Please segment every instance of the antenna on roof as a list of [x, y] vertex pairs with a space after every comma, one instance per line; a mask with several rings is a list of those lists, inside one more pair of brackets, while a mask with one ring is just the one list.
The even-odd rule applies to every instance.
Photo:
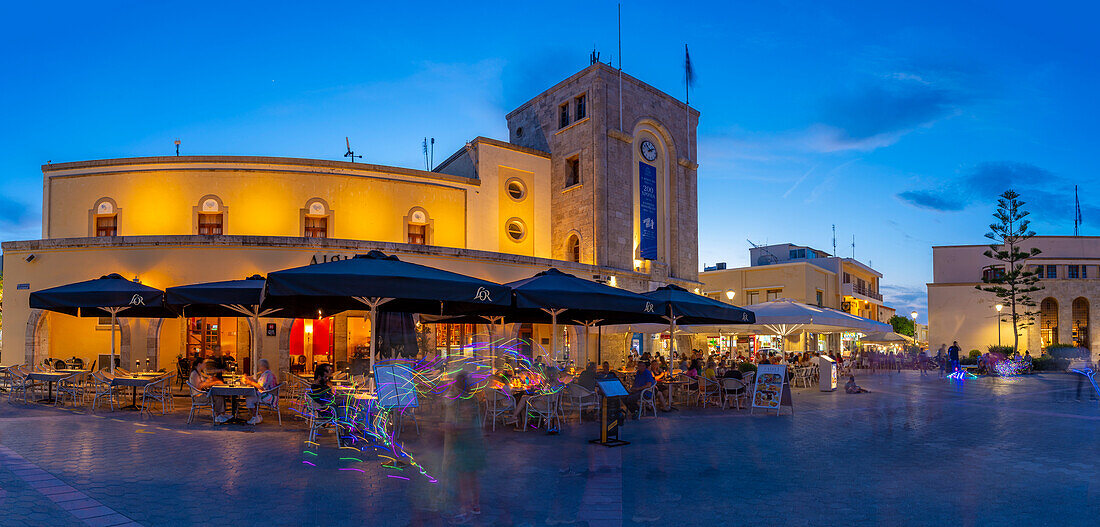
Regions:
[[430, 140], [430, 150], [429, 167], [429, 171], [434, 168], [434, 147], [435, 139], [433, 136]]
[[835, 224], [832, 224], [832, 240], [833, 252], [833, 256], [836, 256], [837, 254], [836, 233]]
[[851, 248], [852, 250], [852, 259], [855, 259], [855, 235], [853, 235], [852, 238]]
[[765, 254], [765, 255], [758, 258], [756, 265], [768, 265], [778, 263], [779, 258], [769, 251], [765, 246], [759, 245], [747, 239], [746, 241], [754, 248], [762, 250]]
[[599, 59], [600, 55], [595, 46], [595, 44], [590, 55], [590, 65], [593, 65], [599, 62]]
[[178, 137], [174, 140], [175, 150], [175, 155], [178, 157], [180, 154], [179, 150], [180, 150], [181, 141]]
[[427, 137], [424, 137], [422, 144], [422, 149], [424, 158], [425, 166], [425, 171], [429, 171], [429, 158], [427, 141]]
[[350, 148], [350, 141], [348, 137], [346, 137], [346, 144], [347, 150], [343, 157], [350, 158], [351, 162], [355, 162], [355, 158], [362, 158], [362, 155], [355, 155], [354, 151]]

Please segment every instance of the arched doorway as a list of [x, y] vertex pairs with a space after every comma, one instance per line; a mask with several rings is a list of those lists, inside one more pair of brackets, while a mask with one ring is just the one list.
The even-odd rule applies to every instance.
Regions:
[[1089, 348], [1089, 335], [1088, 331], [1089, 321], [1089, 301], [1081, 296], [1073, 300], [1072, 307], [1072, 315], [1073, 321], [1072, 330], [1073, 346]]
[[1045, 348], [1058, 343], [1058, 327], [1059, 323], [1058, 316], [1058, 302], [1050, 296], [1041, 301], [1040, 306], [1040, 327], [1041, 347]]

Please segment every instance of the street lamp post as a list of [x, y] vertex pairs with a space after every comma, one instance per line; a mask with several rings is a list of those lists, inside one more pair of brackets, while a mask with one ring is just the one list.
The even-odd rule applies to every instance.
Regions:
[[919, 350], [920, 347], [920, 342], [917, 336], [918, 332], [917, 331], [917, 320], [918, 314], [915, 310], [910, 313], [910, 317], [912, 318], [914, 326], [913, 327], [913, 335], [915, 344]]
[[995, 308], [997, 312], [997, 318], [998, 322], [997, 326], [998, 340], [998, 347], [1002, 346], [1001, 345], [1001, 328], [1000, 330], [1001, 322], [1001, 312], [1003, 308], [1003, 304], [995, 304]]

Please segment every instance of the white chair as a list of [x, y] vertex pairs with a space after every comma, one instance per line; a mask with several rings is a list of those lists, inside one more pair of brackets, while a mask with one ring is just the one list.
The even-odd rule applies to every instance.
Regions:
[[280, 390], [288, 383], [284, 382], [268, 390], [258, 392], [258, 405], [257, 410], [266, 408], [276, 413], [280, 427], [281, 425], [281, 413], [279, 405], [280, 397]]
[[11, 378], [10, 383], [9, 402], [15, 397], [17, 393], [22, 393], [22, 396], [24, 404], [28, 403], [28, 393], [38, 388], [40, 384], [27, 376], [30, 372], [19, 366], [9, 368]]
[[105, 399], [109, 402], [112, 412], [114, 409], [114, 404], [118, 389], [114, 386], [112, 386], [110, 374], [104, 371], [100, 371], [91, 374], [93, 384], [94, 394], [92, 404], [93, 411], [100, 405], [102, 400]]
[[61, 379], [57, 383], [55, 402], [55, 406], [61, 406], [66, 395], [73, 401], [75, 407], [78, 396], [82, 406], [85, 401], [85, 377], [88, 375], [84, 372], [78, 372]]
[[656, 386], [651, 386], [640, 391], [638, 417], [643, 417], [647, 409], [650, 410], [655, 419], [657, 416], [657, 412], [655, 404], [655, 394]]
[[486, 406], [484, 423], [490, 423], [494, 432], [497, 421], [503, 417], [506, 424], [511, 421], [515, 412], [515, 402], [512, 397], [498, 390], [490, 389], [485, 392], [485, 404]]
[[333, 408], [324, 409], [310, 397], [307, 389], [303, 399], [303, 412], [308, 421], [309, 429], [309, 437], [308, 441], [315, 442], [318, 431], [328, 426], [336, 427], [337, 445], [342, 447], [339, 435], [339, 429], [336, 422], [336, 412]]
[[[524, 421], [524, 429], [527, 430], [529, 418], [534, 417], [537, 419], [542, 419], [546, 425], [548, 430], [555, 430], [561, 426], [559, 415], [559, 408], [561, 391], [549, 394], [545, 394], [532, 396], [525, 398]], [[556, 428], [553, 423], [557, 424]]]
[[201, 390], [195, 387], [188, 381], [186, 384], [189, 390], [191, 405], [187, 421], [187, 423], [191, 423], [197, 410], [206, 408], [210, 408], [211, 412], [212, 420], [214, 419], [213, 400], [208, 391]]
[[721, 390], [717, 381], [701, 376], [697, 379], [699, 385], [698, 390], [693, 394], [700, 402], [701, 406], [705, 408], [708, 401], [712, 401], [720, 405], [721, 394]]
[[171, 389], [171, 382], [175, 377], [175, 373], [163, 376], [144, 386], [142, 392], [142, 412], [147, 411], [152, 415], [152, 411], [149, 407], [148, 402], [160, 402], [162, 415], [167, 414], [168, 410], [172, 409], [173, 405]]
[[575, 409], [577, 413], [578, 421], [581, 421], [582, 412], [589, 409], [599, 409], [599, 396], [594, 390], [590, 390], [576, 383], [570, 383], [565, 386], [565, 398], [571, 408]]
[[748, 390], [743, 380], [732, 378], [725, 378], [721, 380], [723, 392], [723, 409], [727, 409], [727, 405], [731, 400], [737, 405], [737, 409], [742, 409], [741, 400], [748, 400]]

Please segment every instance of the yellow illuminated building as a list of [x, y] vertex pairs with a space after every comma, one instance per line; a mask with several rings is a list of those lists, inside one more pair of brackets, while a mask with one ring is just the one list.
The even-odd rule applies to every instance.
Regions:
[[[886, 322], [894, 315], [894, 308], [884, 305], [879, 289], [882, 274], [855, 259], [832, 256], [825, 252], [808, 247], [789, 244], [777, 244], [750, 249], [750, 267], [726, 268], [725, 264], [708, 267], [698, 276], [703, 285], [701, 292], [713, 298], [742, 306], [780, 299], [789, 299], [808, 304], [837, 309], [868, 319]], [[816, 336], [811, 334], [796, 334], [789, 338], [786, 349], [814, 349], [837, 351], [843, 346], [843, 335]]]
[[[684, 104], [624, 74], [623, 102], [586, 96], [612, 85], [608, 66], [596, 63], [556, 85], [509, 114], [510, 142], [476, 137], [431, 171], [340, 161], [267, 157], [197, 156], [112, 159], [43, 165], [42, 239], [3, 243], [7, 293], [4, 298], [2, 365], [77, 357], [89, 364], [109, 353], [110, 329], [103, 321], [30, 310], [27, 298], [32, 291], [117, 273], [156, 288], [245, 277], [377, 250], [412, 261], [503, 283], [524, 278], [549, 267], [641, 292], [669, 282], [697, 288], [696, 212], [694, 148], [696, 111], [690, 109], [691, 128], [684, 129]], [[173, 369], [179, 356], [219, 352], [245, 358], [250, 344], [249, 326], [239, 319], [122, 319], [119, 331], [121, 359], [126, 366]], [[307, 320], [262, 319], [259, 354], [285, 369], [303, 361], [348, 361], [369, 344], [371, 329], [359, 311]], [[646, 152], [665, 180], [672, 171], [682, 184], [658, 189], [660, 253], [643, 259], [628, 240], [639, 220], [632, 214], [629, 179], [637, 180], [637, 135], [658, 149]], [[433, 336], [435, 347], [452, 351], [484, 335], [486, 328], [473, 325], [440, 326]], [[584, 342], [576, 328], [566, 328], [564, 340], [571, 358], [595, 358], [596, 341]], [[506, 331], [549, 348], [549, 327], [513, 325]], [[600, 115], [622, 107], [625, 132]], [[604, 351], [613, 354], [620, 339], [608, 339]], [[597, 125], [609, 132], [592, 134]], [[580, 149], [586, 140], [600, 142]]]

